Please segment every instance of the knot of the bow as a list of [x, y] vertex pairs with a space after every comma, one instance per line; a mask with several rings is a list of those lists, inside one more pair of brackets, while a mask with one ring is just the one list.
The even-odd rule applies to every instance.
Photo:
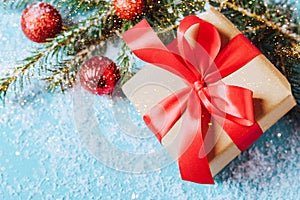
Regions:
[[194, 82], [193, 86], [194, 84], [194, 89], [197, 93], [198, 92], [206, 86], [205, 82], [203, 81], [197, 80], [199, 81]]

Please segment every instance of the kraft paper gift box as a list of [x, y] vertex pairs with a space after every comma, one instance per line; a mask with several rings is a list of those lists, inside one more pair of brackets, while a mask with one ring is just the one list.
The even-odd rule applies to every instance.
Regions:
[[[256, 121], [264, 132], [293, 107], [296, 105], [295, 101], [291, 93], [290, 85], [283, 75], [275, 68], [265, 56], [261, 54], [253, 59], [248, 63], [233, 73], [222, 79], [225, 84], [238, 86], [249, 89], [253, 91], [254, 113]], [[182, 79], [175, 75], [163, 69], [147, 64], [121, 88], [124, 93], [140, 114], [142, 116], [152, 107], [166, 97], [186, 86]], [[212, 123], [217, 136], [211, 135], [211, 140], [216, 139], [214, 147], [207, 155], [209, 162], [210, 171], [213, 176], [219, 172], [232, 160], [242, 152], [233, 142], [221, 127], [216, 123]], [[205, 12], [197, 16], [213, 24], [218, 30], [221, 36], [222, 42], [222, 46], [226, 44], [239, 33], [241, 32], [224, 16], [212, 8]], [[180, 127], [182, 120], [180, 119], [162, 140], [162, 144], [174, 159], [178, 158], [178, 136]]]

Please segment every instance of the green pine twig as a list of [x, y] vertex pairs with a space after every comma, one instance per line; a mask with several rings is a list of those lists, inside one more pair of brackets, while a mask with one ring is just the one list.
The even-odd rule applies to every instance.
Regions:
[[[0, 79], [0, 95], [2, 100], [4, 99], [11, 85], [18, 82], [21, 89], [22, 89], [24, 81], [23, 77], [27, 77], [29, 79], [38, 71], [38, 75], [54, 73], [48, 77], [44, 77], [43, 79], [48, 80], [51, 85], [51, 81], [57, 81], [61, 82], [65, 80], [73, 80], [72, 75], [68, 76], [69, 71], [73, 73], [77, 70], [66, 70], [74, 68], [70, 65], [72, 59], [76, 59], [78, 64], [83, 61], [84, 56], [74, 58], [78, 53], [92, 45], [101, 41], [113, 34], [113, 29], [119, 29], [119, 24], [114, 15], [111, 14], [111, 8], [110, 10], [108, 5], [106, 8], [101, 10], [87, 19], [75, 25], [68, 30], [64, 31], [35, 51], [33, 55], [23, 60], [24, 64], [25, 65], [17, 66], [11, 74], [7, 74], [5, 77]], [[62, 74], [59, 79], [53, 77], [59, 77], [58, 74]]]

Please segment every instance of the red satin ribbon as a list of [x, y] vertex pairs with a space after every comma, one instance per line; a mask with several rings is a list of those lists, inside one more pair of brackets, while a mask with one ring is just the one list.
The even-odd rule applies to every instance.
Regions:
[[171, 95], [164, 99], [157, 105], [150, 109], [144, 117], [144, 121], [150, 129], [157, 137], [160, 141], [168, 132], [178, 120], [182, 116], [181, 136], [178, 162], [182, 178], [191, 182], [210, 184], [214, 183], [209, 166], [206, 151], [210, 149], [212, 144], [205, 144], [205, 136], [211, 131], [209, 125], [212, 117], [218, 122], [236, 145], [242, 151], [251, 145], [263, 132], [255, 121], [254, 116], [252, 97], [252, 91], [241, 87], [225, 85], [220, 79], [232, 73], [243, 66], [255, 57], [260, 54], [259, 50], [253, 46], [247, 38], [241, 34], [237, 35], [222, 49], [220, 35], [216, 28], [211, 24], [195, 16], [190, 16], [183, 19], [180, 24], [178, 29], [177, 38], [167, 46], [163, 44], [146, 20], [143, 20], [134, 27], [123, 34], [123, 39], [136, 56], [143, 60], [156, 66], [164, 69], [180, 77], [186, 82], [187, 87]]

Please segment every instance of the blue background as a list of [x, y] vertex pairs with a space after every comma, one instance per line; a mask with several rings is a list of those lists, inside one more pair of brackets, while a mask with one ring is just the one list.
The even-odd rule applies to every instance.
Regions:
[[[122, 172], [109, 168], [88, 152], [80, 139], [74, 123], [73, 106], [73, 91], [62, 94], [50, 94], [44, 91], [43, 82], [33, 81], [33, 83], [25, 88], [23, 93], [16, 95], [14, 93], [10, 94], [6, 106], [0, 105], [0, 199], [154, 199], [299, 199], [300, 187], [300, 129], [299, 123], [292, 118], [285, 116], [261, 137], [253, 146], [243, 153], [215, 177], [216, 185], [200, 185], [181, 181], [176, 162], [161, 169], [147, 173], [137, 174]], [[13, 66], [28, 55], [35, 45], [23, 36], [20, 26], [20, 12], [0, 9], [0, 75]], [[115, 129], [110, 130], [108, 126], [114, 126], [114, 121], [106, 118], [106, 133], [116, 136]], [[109, 100], [104, 98], [100, 98], [96, 101], [106, 109]]]

